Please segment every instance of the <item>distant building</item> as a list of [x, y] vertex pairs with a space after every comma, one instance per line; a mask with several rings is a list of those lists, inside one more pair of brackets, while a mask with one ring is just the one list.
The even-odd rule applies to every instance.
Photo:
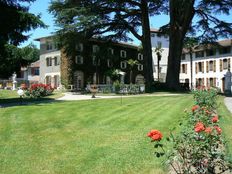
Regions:
[[[144, 83], [144, 64], [143, 55], [138, 51], [138, 47], [134, 45], [128, 43], [114, 42], [108, 42], [95, 39], [91, 39], [87, 41], [77, 43], [71, 47], [72, 53], [68, 56], [59, 50], [51, 37], [44, 37], [35, 40], [40, 41], [40, 81], [47, 84], [50, 84], [54, 87], [58, 87], [62, 84], [71, 86], [78, 90], [85, 88], [88, 83], [93, 84], [112, 84], [112, 79], [108, 74], [109, 70], [115, 69], [119, 69], [120, 71], [125, 72], [125, 75], [123, 81], [128, 84], [132, 80], [132, 83]], [[136, 60], [139, 62], [133, 68], [132, 79], [130, 79], [130, 66], [127, 61], [130, 59]], [[68, 84], [65, 82], [69, 81]]]
[[[207, 86], [212, 86], [220, 88], [222, 92], [224, 92], [225, 86], [225, 77], [224, 77], [226, 73], [232, 66], [231, 67], [232, 55], [232, 39], [227, 39], [229, 40], [223, 40], [218, 42], [218, 46], [211, 45], [205, 46], [201, 46], [201, 45], [193, 47], [193, 51], [192, 70], [193, 82], [192, 87], [196, 87], [200, 85]], [[191, 83], [191, 71], [190, 56], [189, 52], [185, 52], [182, 56], [181, 64], [180, 77], [180, 82], [184, 82]]]
[[157, 81], [158, 79], [158, 64], [157, 55], [155, 51], [156, 48], [160, 46], [162, 50], [162, 56], [160, 62], [160, 69], [159, 73], [160, 78], [159, 81], [161, 82], [165, 82], [166, 78], [167, 68], [168, 57], [169, 47], [169, 36], [158, 31], [160, 30], [152, 28], [151, 29], [151, 40], [152, 46], [153, 64], [153, 72], [154, 80]]
[[39, 80], [40, 74], [40, 62], [39, 60], [37, 61], [32, 63], [26, 67], [21, 67], [20, 76], [16, 79], [19, 81], [25, 81], [25, 82], [30, 84], [37, 83], [38, 83], [40, 79]]

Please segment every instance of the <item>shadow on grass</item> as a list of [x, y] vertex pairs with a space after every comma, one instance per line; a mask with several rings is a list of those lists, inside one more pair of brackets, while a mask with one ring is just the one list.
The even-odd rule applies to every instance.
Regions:
[[12, 107], [17, 106], [21, 106], [32, 105], [48, 103], [58, 102], [62, 102], [60, 101], [58, 101], [53, 98], [49, 98], [45, 97], [46, 98], [39, 98], [35, 99], [31, 98], [22, 98], [24, 99], [16, 98], [0, 99], [0, 108]]

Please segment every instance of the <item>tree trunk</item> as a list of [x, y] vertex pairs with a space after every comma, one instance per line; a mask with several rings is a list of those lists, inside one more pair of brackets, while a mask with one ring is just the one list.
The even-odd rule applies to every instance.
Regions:
[[188, 0], [190, 1], [182, 0], [171, 0], [169, 1], [170, 5], [170, 36], [169, 34], [170, 42], [169, 48], [168, 63], [168, 67], [166, 79], [166, 83], [168, 88], [172, 90], [179, 90], [180, 88], [179, 82], [180, 64], [183, 46], [183, 42], [186, 34], [191, 24], [194, 14], [194, 0]]
[[152, 58], [152, 50], [150, 32], [150, 27], [148, 9], [148, 4], [146, 0], [142, 0], [141, 2], [142, 24], [142, 39], [143, 53], [145, 61], [145, 69], [144, 67], [145, 72], [145, 76], [146, 92], [151, 92], [152, 84], [153, 80], [154, 82], [153, 75]]

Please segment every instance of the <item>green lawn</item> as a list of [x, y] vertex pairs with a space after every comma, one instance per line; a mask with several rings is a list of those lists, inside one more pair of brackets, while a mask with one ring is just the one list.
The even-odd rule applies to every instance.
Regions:
[[[181, 95], [183, 96], [161, 97], [147, 97], [123, 98], [123, 106], [120, 105], [120, 99], [92, 100], [87, 101], [65, 102], [61, 102], [41, 104], [36, 104], [28, 106], [19, 106], [0, 109], [0, 173], [9, 174], [29, 174], [54, 174], [99, 173], [103, 174], [116, 173], [146, 173], [163, 174], [167, 172], [161, 163], [163, 160], [155, 158], [153, 154], [154, 149], [150, 141], [146, 136], [147, 132], [154, 128], [162, 131], [165, 137], [168, 134], [169, 130], [178, 124], [178, 120], [183, 117], [185, 108], [189, 108], [192, 104], [192, 95]], [[221, 122], [226, 136], [230, 141], [228, 146], [232, 143], [231, 134], [231, 114], [225, 109], [224, 105], [220, 105], [220, 113], [224, 116]]]
[[[6, 104], [19, 103], [21, 102], [18, 93], [17, 95], [17, 91], [7, 90], [0, 90], [0, 104]], [[53, 100], [60, 97], [64, 96], [64, 94], [62, 92], [54, 91], [52, 95], [47, 96], [44, 98], [35, 99], [31, 98], [24, 97], [23, 102], [35, 102], [47, 100]]]

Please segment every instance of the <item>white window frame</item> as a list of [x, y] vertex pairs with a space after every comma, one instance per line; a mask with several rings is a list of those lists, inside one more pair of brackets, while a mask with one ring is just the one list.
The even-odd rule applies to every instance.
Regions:
[[108, 67], [112, 67], [113, 65], [112, 64], [112, 60], [108, 59], [107, 60], [107, 65]]
[[114, 55], [114, 49], [113, 48], [109, 48], [108, 50], [110, 54], [110, 55]]
[[93, 53], [97, 53], [99, 50], [99, 46], [97, 45], [93, 45], [92, 49]]
[[121, 69], [126, 69], [127, 67], [127, 62], [125, 61], [121, 61], [120, 65]]
[[[52, 57], [46, 57], [45, 61], [46, 59], [46, 67], [48, 67], [52, 66]], [[48, 60], [48, 65], [47, 62], [47, 58]]]
[[[81, 65], [79, 64], [83, 64], [83, 56], [79, 55], [77, 56], [75, 56], [75, 63]], [[80, 61], [79, 63], [78, 58], [81, 58], [79, 59]]]
[[142, 64], [138, 64], [138, 71], [143, 71], [143, 65]]
[[126, 58], [127, 56], [127, 52], [125, 50], [121, 50], [120, 53], [120, 57], [122, 58]]
[[138, 56], [138, 60], [143, 60], [143, 54], [139, 53]]
[[78, 51], [82, 52], [83, 50], [83, 44], [81, 43], [76, 44], [76, 47], [75, 47], [77, 51]]

